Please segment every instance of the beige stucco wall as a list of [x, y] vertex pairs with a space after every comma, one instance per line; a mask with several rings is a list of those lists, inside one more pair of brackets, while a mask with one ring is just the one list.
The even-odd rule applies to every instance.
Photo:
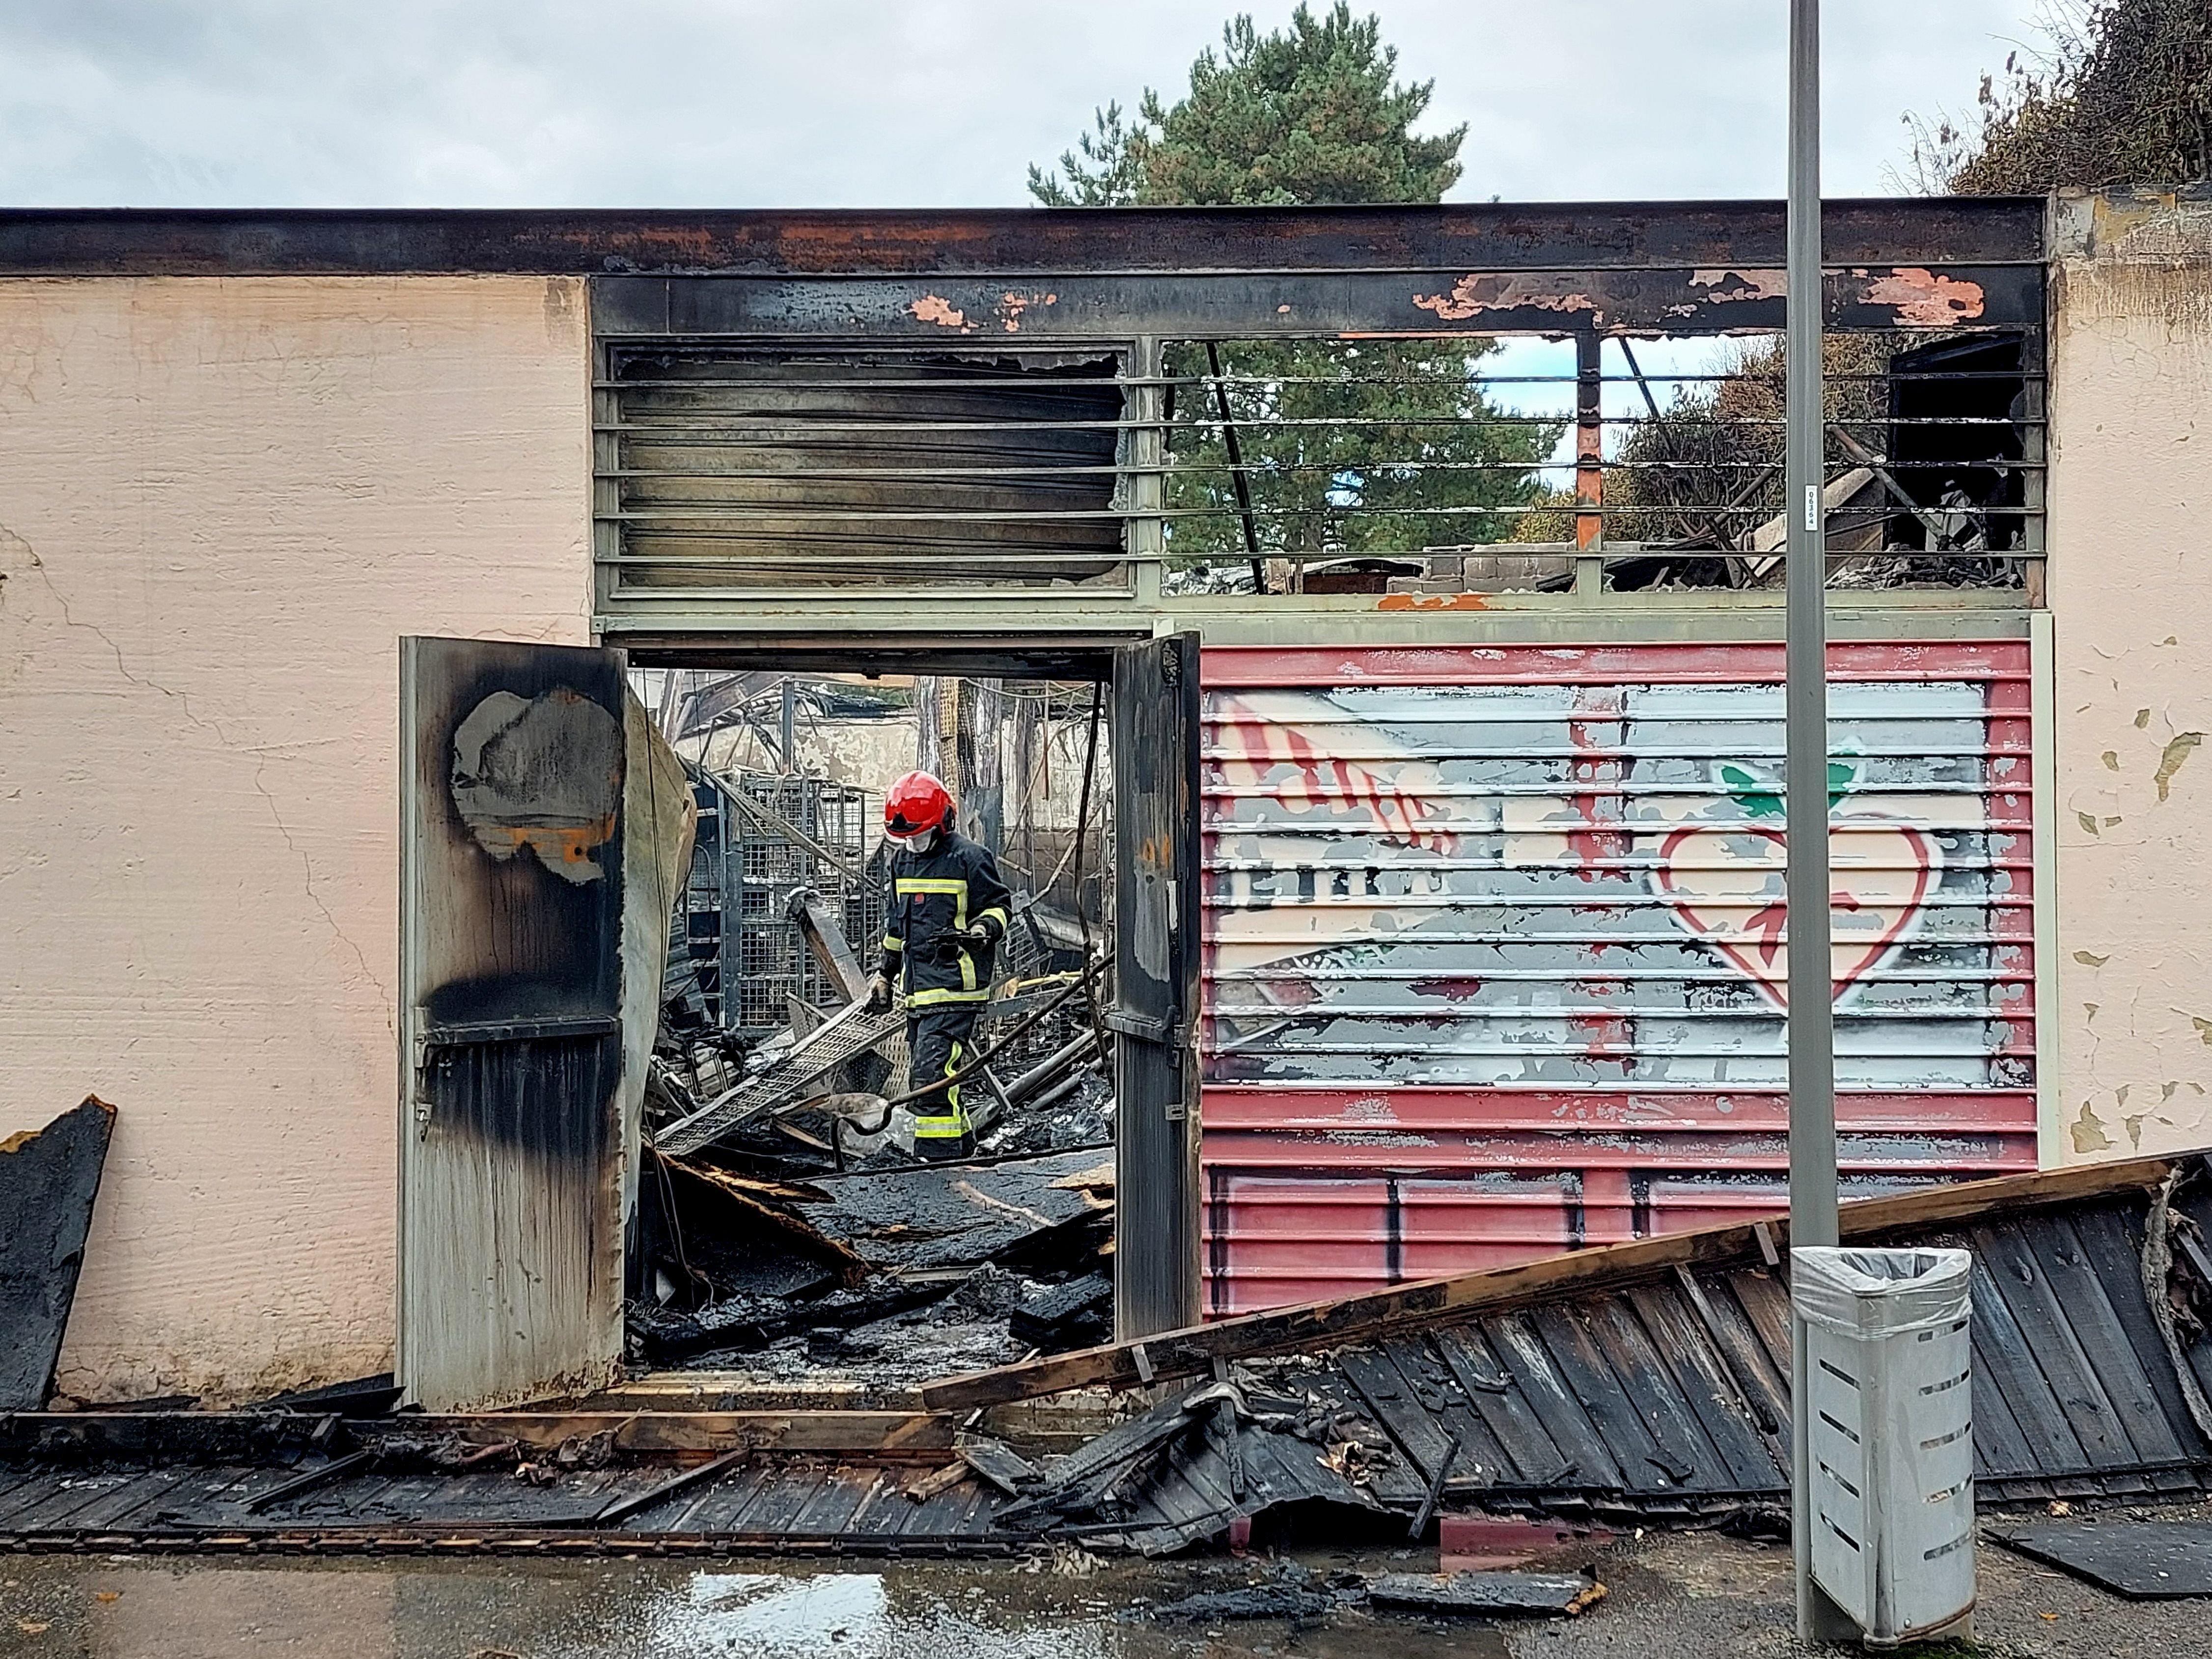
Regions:
[[63, 1358], [61, 1389], [94, 1400], [191, 1392], [222, 1399], [377, 1370], [390, 1364], [395, 1178], [396, 639], [407, 631], [584, 642], [589, 633], [587, 339], [580, 283], [528, 278], [0, 281], [0, 1134], [36, 1126], [94, 1091], [118, 1107], [116, 1133]]
[[2060, 1062], [2058, 1161], [2212, 1146], [2212, 751], [2201, 747], [2212, 731], [2212, 203], [2061, 201], [2053, 300], [2050, 532], [2057, 720]]

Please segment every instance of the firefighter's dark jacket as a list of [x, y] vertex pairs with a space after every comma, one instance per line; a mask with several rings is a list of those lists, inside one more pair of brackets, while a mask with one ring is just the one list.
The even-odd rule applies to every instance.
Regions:
[[[902, 987], [909, 1009], [985, 1002], [990, 994], [995, 946], [1010, 926], [1012, 895], [989, 850], [948, 829], [927, 854], [895, 848], [890, 858], [883, 972]], [[946, 937], [951, 931], [981, 926], [991, 934], [990, 943], [975, 946], [957, 944]]]

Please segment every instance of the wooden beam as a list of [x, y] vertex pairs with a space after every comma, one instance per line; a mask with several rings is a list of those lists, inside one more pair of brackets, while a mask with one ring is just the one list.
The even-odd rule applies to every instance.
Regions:
[[[1717, 1268], [1761, 1260], [1754, 1229], [1761, 1224], [1787, 1249], [1787, 1218], [1774, 1218], [1564, 1254], [1522, 1266], [1408, 1284], [1382, 1291], [1273, 1310], [1147, 1336], [1141, 1344], [1149, 1379], [1141, 1376], [1136, 1343], [1122, 1343], [1039, 1358], [984, 1372], [932, 1381], [919, 1390], [922, 1404], [933, 1411], [960, 1412], [1088, 1387], [1122, 1387], [1208, 1370], [1215, 1361], [1330, 1348], [1410, 1328], [1449, 1323], [1600, 1286], [1611, 1287], [1669, 1273], [1675, 1267]], [[2186, 1153], [1936, 1187], [1842, 1206], [1842, 1236], [1846, 1242], [1871, 1243], [1949, 1224], [2151, 1188], [2162, 1181]]]
[[[878, 1460], [941, 1462], [953, 1449], [955, 1423], [949, 1416], [921, 1412], [830, 1410], [730, 1412], [519, 1412], [403, 1415], [348, 1422], [341, 1426], [356, 1447], [374, 1449], [388, 1437], [417, 1439], [452, 1432], [465, 1442], [487, 1444], [509, 1440], [531, 1451], [554, 1451], [565, 1443], [611, 1431], [614, 1450], [627, 1457], [717, 1453], [747, 1448], [767, 1453], [830, 1454]], [[313, 1441], [320, 1419], [311, 1415], [288, 1419], [254, 1412], [133, 1413], [119, 1412], [0, 1413], [0, 1452], [93, 1455], [204, 1456], [248, 1462], [294, 1458]]]
[[937, 1413], [871, 1411], [776, 1412], [501, 1413], [446, 1416], [410, 1416], [386, 1420], [396, 1431], [415, 1436], [453, 1431], [471, 1440], [512, 1439], [528, 1449], [550, 1450], [572, 1439], [585, 1439], [611, 1430], [616, 1450], [628, 1454], [716, 1453], [746, 1448], [769, 1452], [824, 1453], [891, 1459], [908, 1455], [937, 1462], [953, 1448], [954, 1419]]

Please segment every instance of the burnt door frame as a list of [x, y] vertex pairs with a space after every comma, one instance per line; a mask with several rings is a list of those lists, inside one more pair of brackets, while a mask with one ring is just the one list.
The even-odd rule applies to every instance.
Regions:
[[[1112, 994], [1104, 1021], [1115, 1033], [1116, 1206], [1115, 1298], [1117, 1329], [1127, 1335], [1194, 1325], [1201, 1316], [1200, 974], [1203, 951], [1200, 832], [1200, 640], [1195, 632], [1146, 637], [1081, 635], [986, 639], [951, 633], [878, 635], [656, 634], [643, 630], [619, 634], [635, 667], [668, 667], [1085, 679], [1104, 685], [1113, 787], [1114, 889]], [[1135, 948], [1133, 919], [1149, 916], [1167, 948], [1154, 973]]]
[[1195, 1324], [1200, 1317], [1200, 979], [1203, 914], [1200, 881], [1200, 637], [1195, 632], [1158, 636], [1115, 651], [1111, 686], [1115, 846], [1113, 1000], [1104, 1019], [1115, 1036], [1115, 1304], [1117, 1338], [1126, 1340]]

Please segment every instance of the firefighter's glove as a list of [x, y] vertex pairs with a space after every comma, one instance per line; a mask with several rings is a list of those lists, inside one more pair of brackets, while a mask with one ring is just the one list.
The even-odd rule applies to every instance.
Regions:
[[996, 936], [985, 927], [979, 925], [963, 928], [948, 929], [933, 940], [930, 948], [931, 959], [939, 964], [949, 966], [957, 963], [963, 955], [988, 946]]
[[866, 1008], [869, 1012], [880, 1013], [890, 1010], [893, 1000], [893, 989], [890, 978], [880, 973], [870, 979], [866, 997]]

